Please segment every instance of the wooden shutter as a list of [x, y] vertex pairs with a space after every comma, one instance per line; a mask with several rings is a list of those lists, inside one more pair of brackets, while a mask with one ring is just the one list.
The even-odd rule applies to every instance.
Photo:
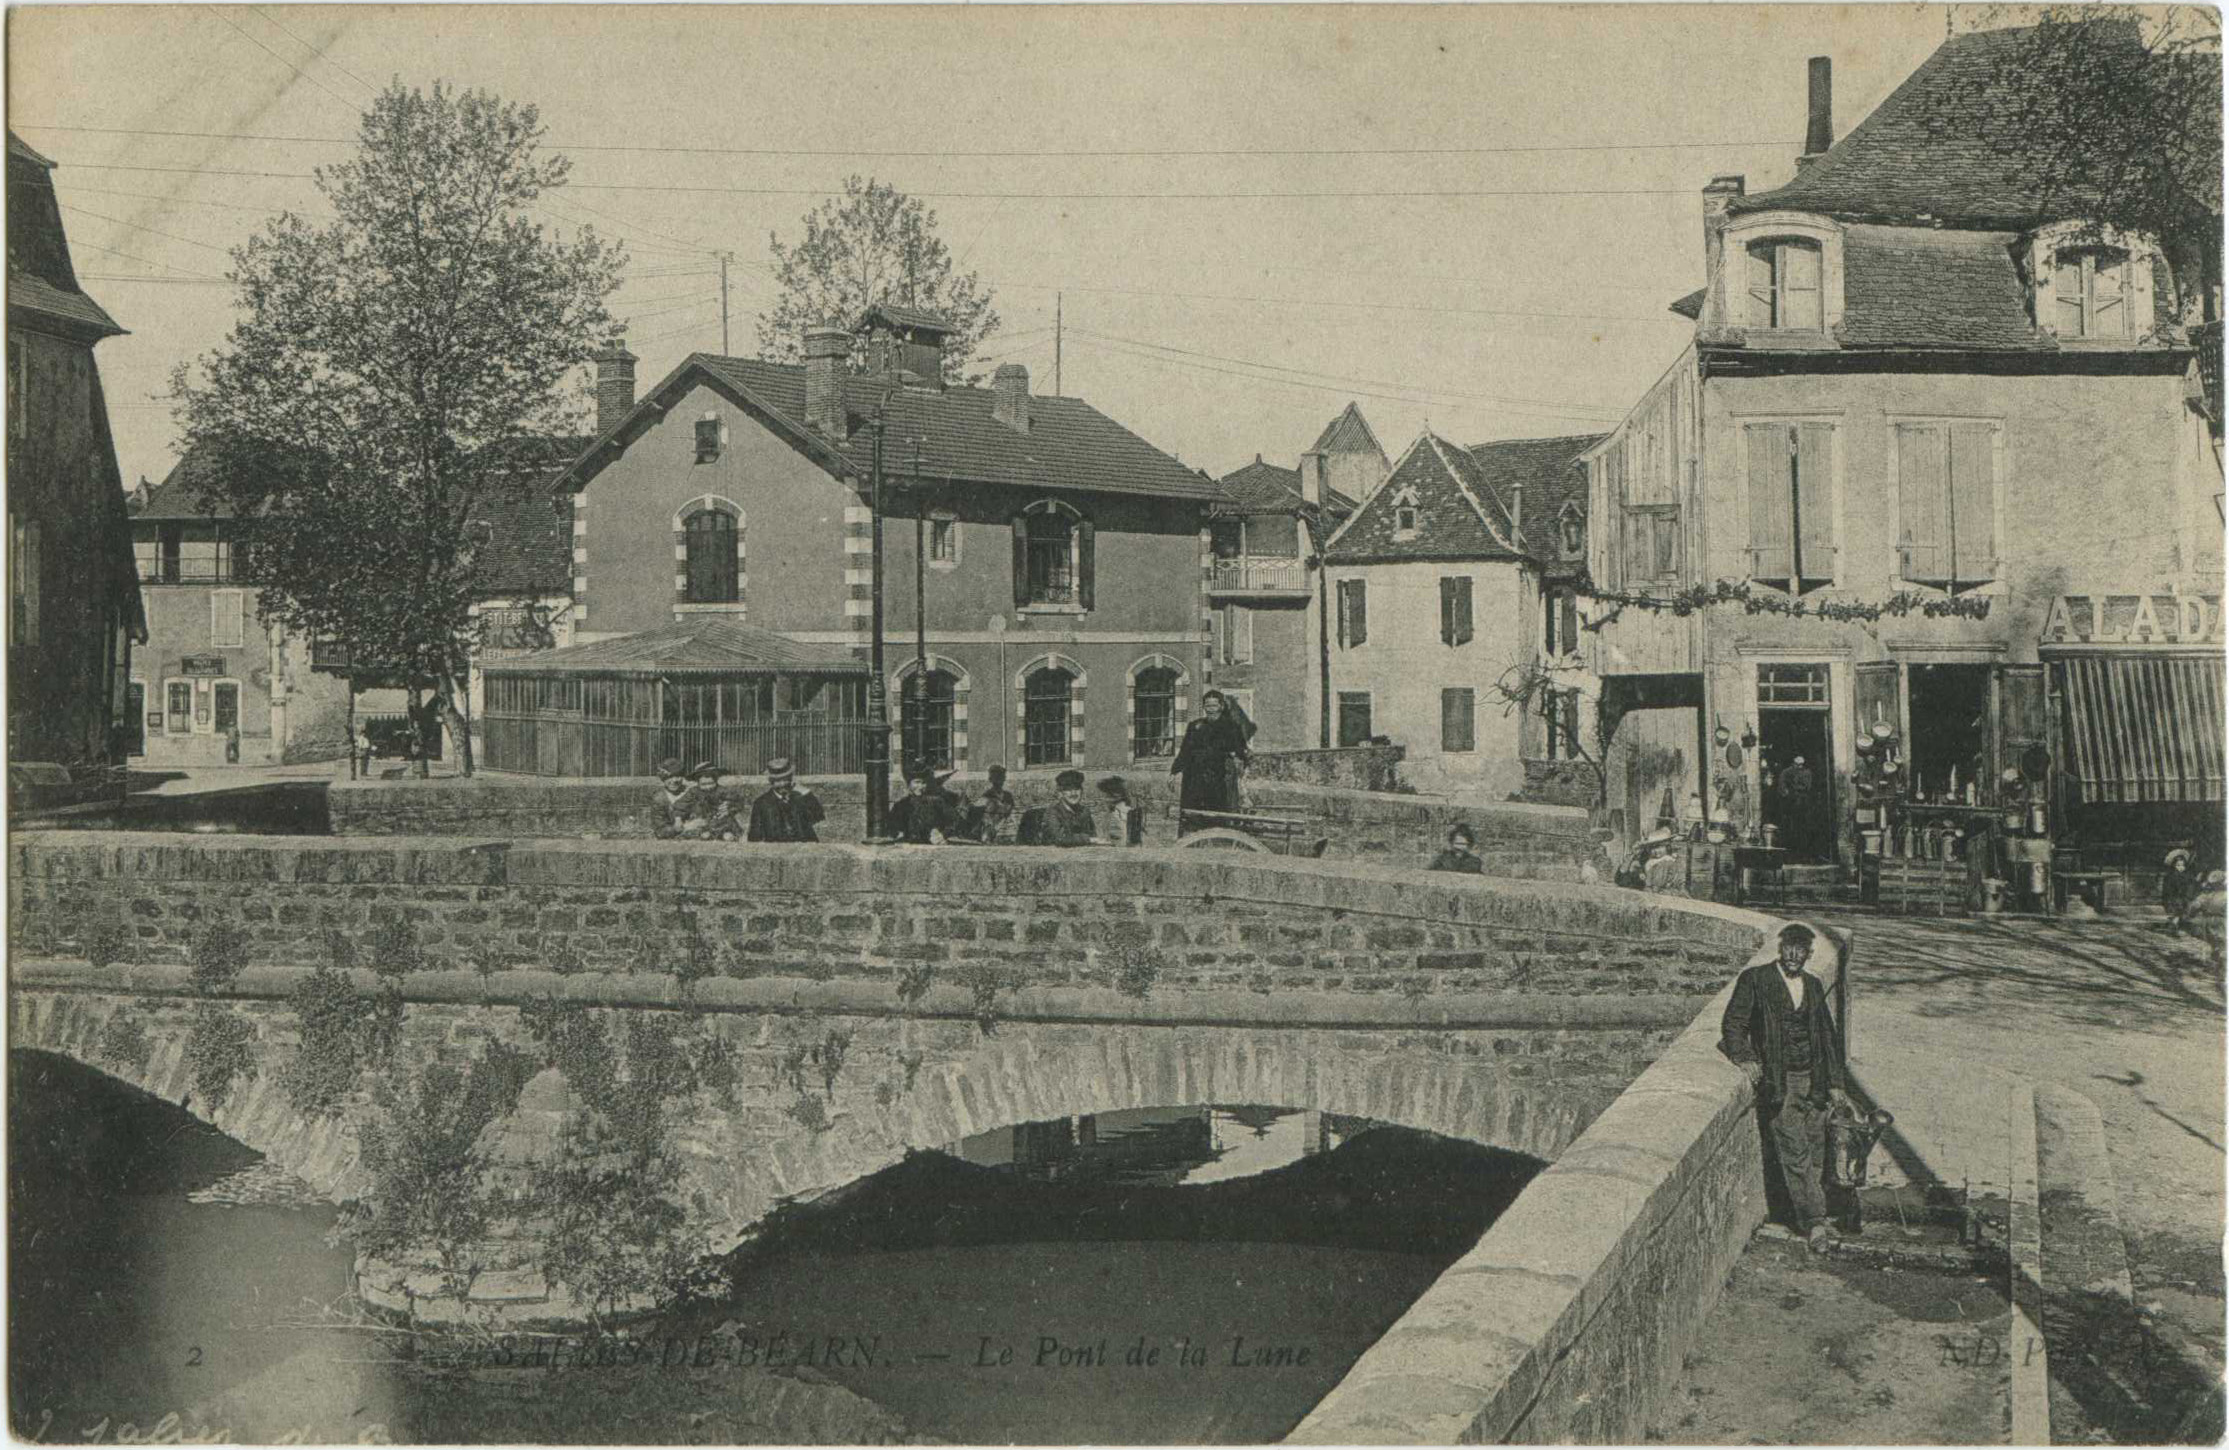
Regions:
[[1559, 619], [1557, 633], [1558, 650], [1562, 653], [1568, 653], [1578, 648], [1577, 597], [1575, 592], [1568, 590], [1562, 592], [1558, 601]]
[[1899, 567], [1902, 578], [1917, 582], [1940, 583], [1949, 577], [1947, 454], [1943, 429], [1938, 425], [1898, 424], [1896, 430], [1899, 489]]
[[2061, 253], [2054, 266], [2053, 281], [2057, 330], [2063, 336], [2082, 336], [2085, 330], [2084, 285], [2081, 253]]
[[1443, 644], [1456, 647], [1467, 643], [1473, 638], [1470, 577], [1444, 577], [1440, 580], [1441, 636]]
[[2000, 693], [1999, 708], [2000, 740], [2005, 748], [2004, 764], [2017, 764], [2017, 747], [2022, 750], [2029, 745], [2049, 745], [2048, 707], [2046, 695], [2045, 664], [2031, 664], [2005, 664], [1997, 667]]
[[1350, 645], [1359, 646], [1365, 643], [1368, 637], [1367, 614], [1367, 592], [1365, 579], [1350, 580], [1352, 601], [1349, 640]]
[[1768, 329], [1775, 326], [1775, 288], [1773, 243], [1752, 244], [1748, 249], [1746, 322], [1749, 327]]
[[1748, 425], [1745, 429], [1747, 445], [1750, 571], [1753, 578], [1769, 581], [1788, 580], [1793, 570], [1788, 475], [1790, 468], [1788, 430], [1784, 425]]
[[1351, 608], [1350, 585], [1352, 581], [1340, 580], [1335, 586], [1336, 608], [1336, 636], [1339, 647], [1346, 648], [1350, 643], [1350, 616]]
[[1821, 273], [1821, 252], [1815, 245], [1799, 242], [1780, 243], [1778, 254], [1781, 310], [1778, 325], [1784, 328], [1819, 330], [1823, 328]]
[[2103, 337], [2125, 336], [2129, 330], [2125, 285], [2128, 268], [2123, 255], [2113, 252], [2096, 252], [2089, 255], [2087, 269], [2090, 273], [2091, 310], [2089, 335]]
[[1012, 522], [1012, 559], [1014, 604], [1019, 608], [1031, 602], [1029, 575], [1029, 542], [1027, 514], [1016, 514]]
[[1797, 428], [1796, 468], [1797, 472], [1796, 509], [1800, 518], [1802, 571], [1806, 579], [1828, 581], [1836, 575], [1832, 457], [1834, 428], [1830, 423], [1804, 423]]
[[1075, 524], [1076, 540], [1076, 578], [1077, 600], [1082, 609], [1089, 611], [1095, 607], [1095, 532], [1093, 523], [1087, 518]]
[[1950, 476], [1949, 501], [1953, 555], [1948, 562], [1948, 577], [1959, 582], [1980, 582], [1996, 577], [1994, 452], [1995, 434], [1992, 425], [1967, 423], [1953, 425], [1950, 431]]
[[1897, 661], [1860, 662], [1853, 666], [1854, 727], [1860, 735], [1871, 731], [1876, 722], [1885, 724], [1893, 731], [1901, 731], [1900, 680], [1901, 667]]
[[1473, 690], [1466, 688], [1444, 688], [1441, 692], [1442, 717], [1441, 724], [1441, 748], [1443, 752], [1469, 752], [1475, 749], [1475, 698]]

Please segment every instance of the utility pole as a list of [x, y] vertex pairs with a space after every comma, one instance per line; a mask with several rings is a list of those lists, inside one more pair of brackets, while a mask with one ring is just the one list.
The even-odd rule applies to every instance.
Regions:
[[885, 837], [889, 802], [889, 745], [884, 660], [883, 566], [883, 515], [885, 403], [879, 401], [870, 425], [873, 431], [871, 485], [871, 651], [864, 758], [866, 797], [866, 838], [872, 842]]
[[1053, 392], [1055, 396], [1064, 396], [1062, 381], [1063, 307], [1064, 294], [1056, 291], [1056, 319], [1055, 382]]
[[729, 326], [729, 266], [734, 254], [730, 251], [715, 252], [720, 264], [720, 286], [722, 317], [722, 355], [731, 354]]

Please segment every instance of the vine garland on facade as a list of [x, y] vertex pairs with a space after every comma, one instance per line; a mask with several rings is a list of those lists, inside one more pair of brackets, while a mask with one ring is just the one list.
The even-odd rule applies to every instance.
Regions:
[[1928, 618], [1987, 619], [1992, 599], [1984, 595], [1944, 596], [1904, 590], [1878, 602], [1784, 597], [1776, 592], [1756, 592], [1749, 581], [1718, 580], [1715, 584], [1693, 586], [1664, 594], [1637, 594], [1601, 587], [1583, 570], [1568, 586], [1580, 597], [1616, 606], [1606, 617], [1584, 623], [1589, 632], [1598, 632], [1627, 607], [1684, 617], [1705, 608], [1738, 603], [1747, 614], [1776, 614], [1798, 618], [1817, 618], [1837, 622], [1875, 622], [1887, 616], [1902, 617], [1916, 612]]

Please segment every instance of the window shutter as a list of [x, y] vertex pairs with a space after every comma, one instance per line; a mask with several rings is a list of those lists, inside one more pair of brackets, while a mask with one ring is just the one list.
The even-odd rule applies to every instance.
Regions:
[[1996, 577], [1996, 554], [1994, 534], [1994, 430], [1987, 424], [1956, 424], [1950, 429], [1950, 505], [1952, 555], [1946, 562], [1946, 577], [1956, 582], [1980, 582]]
[[2048, 744], [2049, 730], [2045, 683], [2045, 665], [2039, 664], [2009, 664], [1999, 666], [2001, 753], [1999, 766], [2017, 764], [2019, 752], [2029, 745]]
[[2065, 336], [2081, 336], [2084, 332], [2084, 293], [2082, 259], [2080, 253], [2064, 253], [2055, 261], [2053, 286], [2056, 309], [2056, 324], [2058, 332]]
[[1557, 645], [1560, 653], [1569, 653], [1578, 647], [1577, 598], [1575, 592], [1563, 591], [1559, 601], [1559, 620], [1557, 634]]
[[1016, 514], [1012, 522], [1012, 563], [1014, 604], [1019, 608], [1030, 604], [1028, 523], [1026, 514]]
[[1233, 663], [1252, 663], [1254, 656], [1254, 612], [1252, 608], [1243, 606], [1233, 606], [1234, 612], [1232, 623]]
[[1829, 580], [1836, 575], [1832, 462], [1833, 427], [1829, 424], [1809, 423], [1797, 427], [1797, 487], [1796, 509], [1800, 516], [1802, 569], [1806, 579]]
[[1822, 259], [1819, 247], [1805, 243], [1783, 243], [1780, 249], [1780, 264], [1782, 268], [1782, 295], [1784, 307], [1780, 325], [1784, 327], [1817, 330], [1823, 329], [1821, 270]]
[[1466, 688], [1446, 688], [1441, 691], [1442, 718], [1441, 723], [1441, 748], [1443, 752], [1469, 752], [1475, 748], [1474, 731], [1474, 691]]
[[1747, 446], [1751, 577], [1767, 581], [1788, 580], [1793, 569], [1788, 494], [1788, 431], [1783, 425], [1750, 425], [1745, 428]]
[[1747, 325], [1756, 328], [1772, 328], [1775, 324], [1775, 287], [1773, 245], [1769, 243], [1753, 244], [1748, 250], [1748, 291]]
[[1086, 518], [1076, 525], [1077, 575], [1077, 599], [1082, 609], [1088, 611], [1094, 608], [1095, 599], [1094, 525]]
[[2129, 329], [2124, 283], [2127, 270], [2125, 261], [2116, 253], [2092, 253], [2090, 260], [2092, 300], [2091, 335], [2102, 337], [2125, 336]]
[[1916, 582], [1939, 583], [1948, 577], [1946, 448], [1942, 428], [1933, 425], [1899, 424], [1896, 429], [1899, 485], [1899, 544], [1901, 577]]
[[1352, 612], [1349, 644], [1356, 646], [1364, 644], [1368, 637], [1366, 580], [1351, 580], [1352, 596]]
[[1349, 589], [1350, 581], [1341, 580], [1336, 583], [1336, 636], [1339, 647], [1346, 648], [1349, 643], [1350, 594]]
[[1474, 638], [1472, 606], [1472, 579], [1466, 576], [1453, 580], [1453, 644], [1459, 647], [1468, 643]]

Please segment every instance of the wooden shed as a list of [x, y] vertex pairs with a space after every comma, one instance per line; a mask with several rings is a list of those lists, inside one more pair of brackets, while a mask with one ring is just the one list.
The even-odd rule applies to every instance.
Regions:
[[787, 757], [803, 775], [851, 774], [862, 771], [869, 667], [836, 650], [806, 645], [723, 617], [709, 617], [640, 633], [492, 662], [485, 665], [484, 758], [489, 769], [547, 776], [601, 777], [654, 775], [660, 759], [677, 758], [686, 766], [709, 759], [727, 773], [758, 774], [772, 758]]

